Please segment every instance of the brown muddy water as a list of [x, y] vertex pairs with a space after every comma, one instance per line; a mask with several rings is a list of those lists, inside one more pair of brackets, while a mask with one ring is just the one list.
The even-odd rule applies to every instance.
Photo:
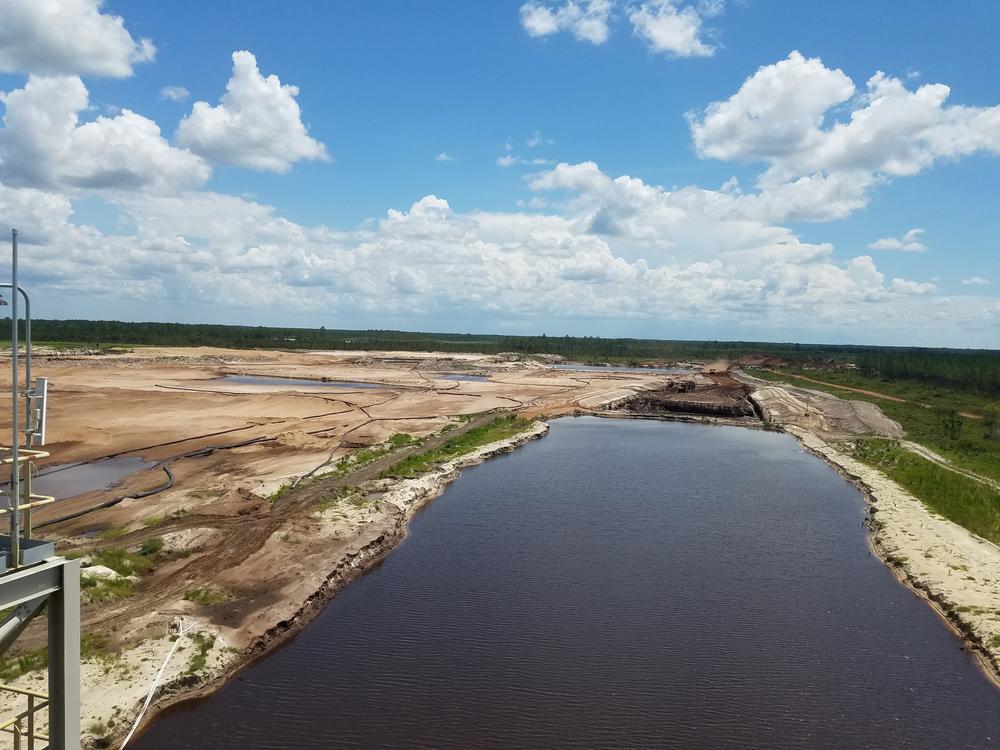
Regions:
[[352, 585], [291, 643], [244, 671], [212, 697], [171, 710], [132, 746], [146, 750], [173, 748], [489, 747], [854, 748], [991, 747], [1000, 736], [1000, 695], [933, 610], [899, 582], [869, 550], [862, 499], [857, 490], [787, 435], [735, 428], [661, 422], [571, 418], [554, 421], [548, 437], [470, 470], [413, 520], [410, 535], [378, 568]]

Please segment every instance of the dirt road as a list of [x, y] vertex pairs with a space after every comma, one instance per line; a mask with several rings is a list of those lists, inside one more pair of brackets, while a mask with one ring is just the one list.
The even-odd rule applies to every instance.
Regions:
[[[930, 409], [935, 407], [929, 404], [911, 401], [875, 391], [852, 387], [815, 379], [805, 376], [764, 368], [768, 372], [784, 377], [799, 380], [872, 397], [896, 403], [914, 403], [923, 408]], [[983, 419], [982, 415], [968, 412], [960, 411], [960, 416], [970, 419], [977, 420]]]

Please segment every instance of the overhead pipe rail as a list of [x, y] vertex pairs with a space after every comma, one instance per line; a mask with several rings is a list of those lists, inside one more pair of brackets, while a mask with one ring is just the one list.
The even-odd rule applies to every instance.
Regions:
[[[54, 502], [54, 498], [32, 492], [33, 462], [50, 454], [40, 448], [45, 445], [48, 384], [45, 378], [32, 379], [31, 311], [29, 294], [18, 284], [18, 234], [15, 228], [12, 232], [11, 282], [0, 286], [11, 291], [9, 302], [0, 297], [0, 304], [9, 305], [11, 317], [11, 440], [8, 446], [0, 445], [0, 465], [10, 469], [8, 488], [0, 493], [7, 507], [0, 507], [0, 515], [9, 518], [9, 535], [0, 535], [0, 610], [8, 613], [0, 622], [0, 655], [5, 654], [42, 609], [46, 609], [48, 681], [47, 693], [21, 686], [0, 684], [0, 694], [16, 695], [26, 706], [9, 717], [0, 717], [0, 732], [13, 735], [14, 748], [65, 750], [80, 747], [80, 562], [57, 557], [52, 542], [32, 538], [32, 509]], [[19, 298], [24, 300], [25, 358], [25, 387], [20, 383]]]

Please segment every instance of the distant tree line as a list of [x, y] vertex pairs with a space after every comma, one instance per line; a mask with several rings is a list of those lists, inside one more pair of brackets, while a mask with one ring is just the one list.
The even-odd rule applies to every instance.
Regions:
[[552, 354], [585, 362], [641, 363], [651, 361], [681, 361], [691, 359], [733, 359], [746, 355], [764, 355], [781, 357], [797, 364], [828, 364], [855, 363], [862, 374], [894, 379], [904, 379], [943, 385], [985, 395], [1000, 395], [1000, 351], [984, 350], [931, 349], [727, 341], [691, 341], [587, 337], [517, 336], [411, 332], [388, 330], [351, 330], [196, 324], [74, 320], [37, 320], [33, 322], [33, 338], [37, 341], [76, 343], [87, 346], [108, 345], [212, 346], [235, 348], [396, 350], [410, 351], [433, 350], [458, 353], [467, 352], [537, 354]]
[[914, 348], [910, 349], [886, 349], [858, 352], [854, 357], [858, 370], [863, 374], [893, 380], [912, 380], [935, 385], [947, 386], [973, 393], [992, 396], [1000, 396], [1000, 351], [923, 349]]

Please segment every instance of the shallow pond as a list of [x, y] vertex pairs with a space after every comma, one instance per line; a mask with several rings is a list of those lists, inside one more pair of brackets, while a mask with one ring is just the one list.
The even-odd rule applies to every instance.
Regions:
[[463, 382], [485, 382], [489, 380], [489, 376], [485, 375], [462, 374], [454, 373], [442, 373], [437, 376], [441, 379]]
[[274, 386], [292, 390], [303, 387], [308, 388], [330, 388], [371, 389], [384, 388], [384, 385], [375, 383], [339, 381], [325, 381], [306, 379], [242, 375], [226, 375], [216, 381], [247, 385]]
[[46, 495], [61, 499], [72, 497], [91, 491], [108, 487], [123, 478], [135, 472], [153, 465], [136, 456], [121, 456], [91, 463], [59, 465], [41, 468], [32, 481], [32, 490], [34, 494]]

